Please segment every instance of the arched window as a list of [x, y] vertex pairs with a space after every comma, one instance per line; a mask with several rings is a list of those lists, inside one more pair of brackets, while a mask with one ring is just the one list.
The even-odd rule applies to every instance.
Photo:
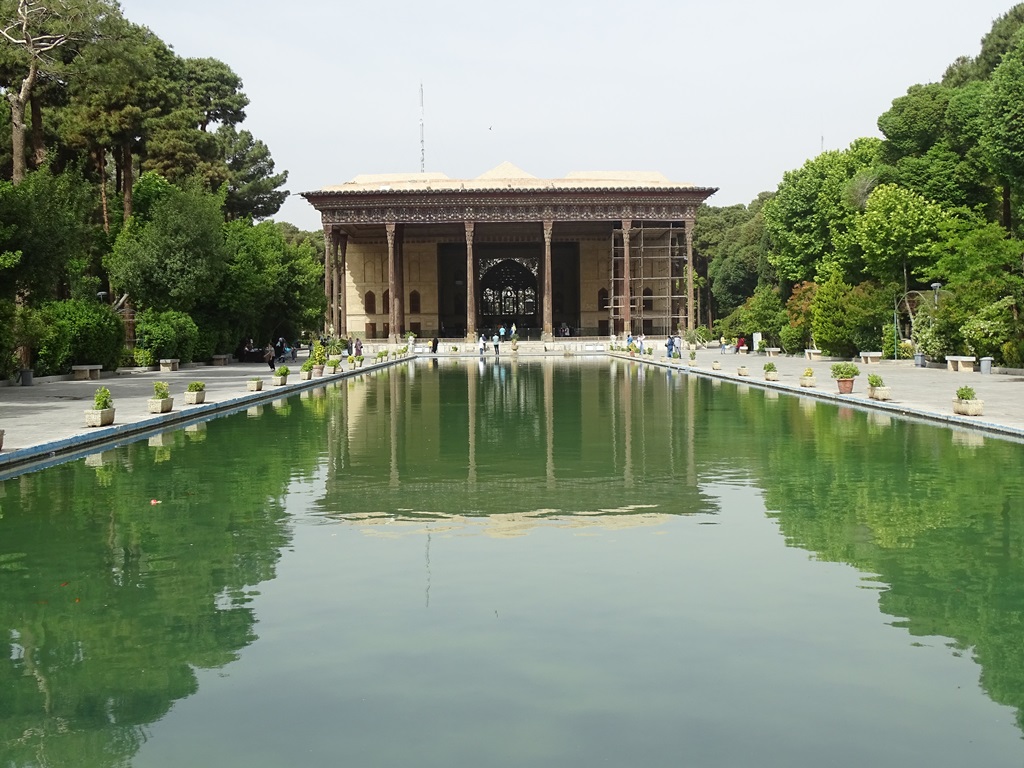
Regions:
[[375, 295], [372, 291], [368, 291], [364, 296], [364, 310], [367, 315], [371, 315], [376, 314], [376, 299]]
[[597, 301], [598, 311], [607, 311], [609, 307], [609, 291], [605, 288], [603, 288], [598, 291]]
[[643, 311], [653, 311], [654, 307], [653, 296], [653, 291], [649, 288], [645, 288], [643, 291]]
[[409, 314], [417, 314], [421, 313], [420, 296], [419, 292], [414, 290], [409, 294]]
[[383, 294], [382, 309], [383, 314], [390, 314], [390, 297], [389, 290], [385, 290]]

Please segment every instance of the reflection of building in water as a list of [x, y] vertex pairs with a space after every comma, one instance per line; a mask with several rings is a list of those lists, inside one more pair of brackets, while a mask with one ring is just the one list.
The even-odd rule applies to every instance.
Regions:
[[[572, 495], [556, 512], [576, 512], [609, 504], [608, 493], [624, 488], [641, 496], [650, 489], [650, 477], [678, 479], [672, 514], [708, 508], [708, 501], [701, 500], [693, 465], [694, 417], [694, 384], [664, 369], [653, 369], [641, 377], [638, 364], [581, 358], [569, 360], [546, 358], [501, 361], [415, 360], [352, 379], [342, 385], [339, 423], [332, 428], [331, 462], [336, 482], [328, 485], [329, 496], [362, 483], [369, 494], [349, 494], [342, 505], [326, 502], [327, 508], [389, 513], [400, 508], [420, 510], [428, 514], [451, 512], [486, 514], [548, 508], [547, 496], [559, 485], [559, 493]], [[387, 500], [380, 495], [381, 483], [396, 493]]]

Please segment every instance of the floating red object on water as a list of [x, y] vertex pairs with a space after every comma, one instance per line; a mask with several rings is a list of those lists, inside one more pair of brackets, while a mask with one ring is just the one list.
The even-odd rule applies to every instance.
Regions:
[[150, 503], [152, 504], [150, 505], [156, 505], [162, 503], [160, 500], [155, 499], [151, 499]]

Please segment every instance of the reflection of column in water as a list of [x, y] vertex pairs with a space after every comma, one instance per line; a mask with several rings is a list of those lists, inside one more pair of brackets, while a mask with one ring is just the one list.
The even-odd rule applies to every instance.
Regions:
[[399, 476], [397, 455], [398, 441], [398, 424], [401, 417], [401, 412], [398, 393], [399, 389], [399, 378], [396, 371], [389, 378], [389, 395], [390, 401], [388, 410], [390, 429], [390, 486], [397, 489], [399, 482]]
[[[477, 395], [478, 378], [470, 375], [467, 377], [468, 439], [469, 454], [468, 459], [468, 481], [470, 485], [475, 485], [477, 481], [476, 452]], [[479, 372], [481, 378], [484, 374], [484, 364], [481, 360], [479, 364]]]
[[627, 487], [633, 487], [632, 444], [632, 375], [625, 375], [623, 379], [622, 395], [623, 411], [623, 430], [625, 443], [624, 448], [624, 479]]
[[549, 358], [545, 358], [543, 369], [544, 404], [546, 449], [546, 471], [548, 488], [553, 489], [555, 481], [553, 442], [553, 399], [554, 395], [553, 378], [553, 361]]
[[688, 486], [692, 488], [697, 487], [698, 479], [696, 467], [695, 447], [696, 405], [697, 381], [687, 379], [687, 418], [688, 424], [686, 453]]

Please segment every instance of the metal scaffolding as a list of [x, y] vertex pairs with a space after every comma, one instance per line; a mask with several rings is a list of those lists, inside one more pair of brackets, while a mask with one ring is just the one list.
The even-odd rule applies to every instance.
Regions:
[[630, 244], [629, 283], [630, 328], [625, 325], [625, 300], [624, 238], [622, 229], [613, 229], [610, 247], [611, 271], [611, 295], [608, 307], [611, 327], [617, 333], [664, 335], [687, 327], [686, 226], [680, 222], [652, 227], [641, 222], [629, 231]]

